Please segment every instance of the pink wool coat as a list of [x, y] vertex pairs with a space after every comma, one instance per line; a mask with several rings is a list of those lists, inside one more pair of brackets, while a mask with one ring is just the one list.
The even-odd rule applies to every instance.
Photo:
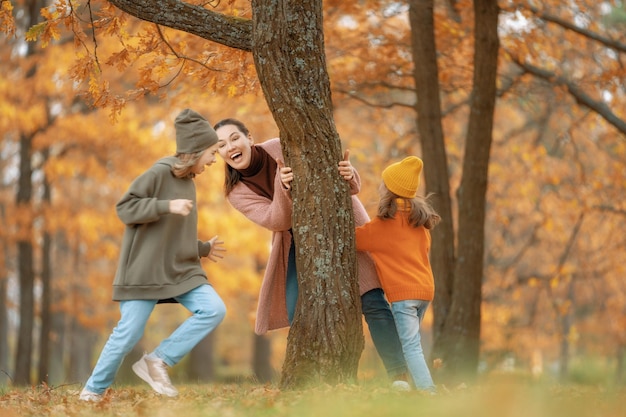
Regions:
[[[290, 192], [283, 188], [278, 172], [274, 184], [274, 196], [273, 200], [260, 196], [240, 182], [233, 188], [228, 198], [233, 207], [239, 211], [252, 221], [265, 228], [272, 231], [272, 239], [271, 250], [260, 291], [256, 319], [255, 332], [262, 335], [268, 331], [289, 326], [286, 302], [286, 275], [291, 237], [289, 230], [292, 226], [292, 202]], [[360, 291], [361, 295], [380, 286], [374, 262], [366, 252], [357, 252], [357, 263]], [[355, 169], [355, 176], [350, 182], [355, 223], [358, 227], [369, 221], [369, 217], [364, 207], [355, 195], [360, 189], [360, 178]], [[283, 160], [279, 139], [272, 139], [257, 145], [263, 148], [275, 159]]]

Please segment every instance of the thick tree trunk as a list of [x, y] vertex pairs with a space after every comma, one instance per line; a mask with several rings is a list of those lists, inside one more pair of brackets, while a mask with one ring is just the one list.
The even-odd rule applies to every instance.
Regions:
[[286, 164], [292, 167], [295, 175], [292, 186], [293, 210], [293, 234], [296, 247], [296, 263], [298, 272], [299, 296], [294, 321], [290, 330], [281, 383], [286, 388], [321, 382], [332, 383], [355, 381], [359, 358], [364, 345], [358, 284], [357, 280], [354, 235], [354, 222], [348, 187], [338, 173], [337, 163], [342, 159], [341, 145], [333, 119], [329, 79], [326, 69], [322, 23], [322, 0], [304, 2], [293, 0], [253, 0], [253, 54], [260, 82], [269, 106], [279, 128]]
[[475, 38], [473, 89], [470, 104], [470, 113], [464, 158], [462, 180], [458, 191], [459, 213], [457, 243], [457, 261], [455, 267], [452, 302], [441, 333], [436, 342], [436, 348], [450, 374], [458, 377], [475, 376], [479, 358], [484, 246], [484, 233], [488, 172], [496, 94], [497, 63], [499, 44], [497, 30], [499, 9], [496, 0], [474, 0]]
[[442, 123], [437, 57], [434, 28], [434, 0], [410, 0], [409, 18], [411, 27], [412, 55], [414, 64], [414, 74], [417, 98], [416, 108], [418, 129], [424, 163], [424, 175], [427, 193], [432, 193], [432, 203], [443, 220], [432, 232], [431, 263], [435, 279], [435, 287], [433, 335], [435, 339], [439, 336], [451, 305], [453, 284], [455, 243], [449, 175]]

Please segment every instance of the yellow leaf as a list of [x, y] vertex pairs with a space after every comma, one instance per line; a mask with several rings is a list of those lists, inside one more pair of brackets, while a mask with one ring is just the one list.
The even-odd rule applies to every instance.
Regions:
[[[36, 41], [42, 34], [45, 30], [45, 28], [47, 24], [46, 22], [42, 22], [42, 23], [37, 24], [30, 27], [26, 33], [25, 37], [26, 41]], [[5, 3], [4, 1], [3, 4]]]

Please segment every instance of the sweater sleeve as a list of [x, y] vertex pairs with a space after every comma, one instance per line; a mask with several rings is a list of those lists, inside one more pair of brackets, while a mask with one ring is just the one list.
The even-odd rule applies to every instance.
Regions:
[[[272, 200], [258, 195], [245, 185], [240, 183], [229, 194], [228, 199], [233, 207], [239, 211], [250, 220], [259, 225], [273, 232], [288, 231], [292, 226], [292, 202], [290, 190], [285, 189], [280, 179], [280, 175], [277, 170], [274, 180], [274, 195]], [[274, 138], [262, 143], [258, 145], [264, 148], [273, 159], [283, 159], [282, 155], [281, 146], [278, 138]]]
[[371, 251], [374, 247], [373, 243], [376, 239], [372, 239], [373, 235], [372, 230], [371, 223], [367, 223], [361, 226], [355, 228], [356, 250], [366, 252]]
[[148, 170], [133, 181], [128, 190], [119, 201], [116, 206], [118, 216], [122, 222], [129, 226], [150, 223], [156, 221], [163, 215], [169, 213], [169, 200], [159, 200], [154, 197], [157, 180], [157, 174], [151, 170]]
[[229, 195], [228, 198], [233, 207], [239, 211], [250, 220], [259, 225], [271, 231], [276, 232], [289, 230], [292, 226], [292, 203], [290, 191], [283, 188], [278, 174], [276, 176], [274, 190], [274, 198], [271, 200], [265, 197], [260, 196], [241, 183], [234, 188]]

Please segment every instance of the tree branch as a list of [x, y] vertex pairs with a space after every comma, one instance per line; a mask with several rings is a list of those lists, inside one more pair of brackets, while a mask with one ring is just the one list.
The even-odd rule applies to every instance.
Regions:
[[525, 7], [532, 12], [537, 17], [541, 19], [558, 25], [564, 28], [601, 43], [608, 47], [620, 52], [626, 52], [626, 44], [620, 42], [600, 35], [591, 31], [577, 26], [565, 20], [541, 11], [536, 7], [528, 5], [520, 5], [520, 7]]
[[[91, 30], [92, 37], [92, 41], [94, 45], [94, 52], [93, 54], [95, 62], [99, 70], [101, 70], [101, 67], [97, 53], [98, 43], [95, 35], [95, 31]], [[87, 5], [89, 13], [89, 16], [91, 27], [95, 27], [93, 12], [91, 5], [91, 0], [88, 0]], [[80, 39], [80, 37], [75, 35], [75, 39]], [[73, 8], [73, 4], [69, 3], [71, 8]], [[82, 42], [80, 43], [84, 45], [84, 41], [80, 41]]]
[[527, 72], [537, 77], [545, 80], [554, 85], [566, 86], [568, 92], [573, 96], [577, 103], [588, 108], [598, 114], [622, 133], [626, 135], [626, 122], [620, 118], [610, 110], [609, 106], [602, 102], [593, 99], [573, 82], [552, 72], [521, 61], [513, 54], [509, 50], [507, 52], [513, 61]]
[[577, 237], [579, 231], [582, 225], [585, 216], [585, 212], [581, 212], [574, 227], [564, 250], [560, 258], [554, 275], [545, 282], [545, 288], [552, 306], [558, 317], [560, 317], [559, 310], [559, 299], [553, 295], [552, 286], [551, 287], [552, 280], [561, 277], [563, 268], [569, 256]]
[[596, 205], [591, 208], [604, 212], [608, 212], [626, 216], [626, 210], [611, 206], [605, 205]]
[[230, 16], [215, 12], [177, 0], [110, 0], [111, 4], [123, 11], [142, 20], [165, 26], [199, 36], [204, 39], [230, 47], [250, 52], [253, 46], [252, 35], [252, 21], [248, 19]]
[[335, 88], [335, 92], [344, 94], [351, 99], [355, 100], [364, 104], [370, 107], [390, 109], [390, 108], [399, 107], [407, 108], [411, 109], [414, 108], [414, 104], [400, 102], [394, 101], [388, 101], [384, 103], [379, 101], [369, 99], [360, 94], [357, 93], [352, 90], [347, 90], [340, 88]]

